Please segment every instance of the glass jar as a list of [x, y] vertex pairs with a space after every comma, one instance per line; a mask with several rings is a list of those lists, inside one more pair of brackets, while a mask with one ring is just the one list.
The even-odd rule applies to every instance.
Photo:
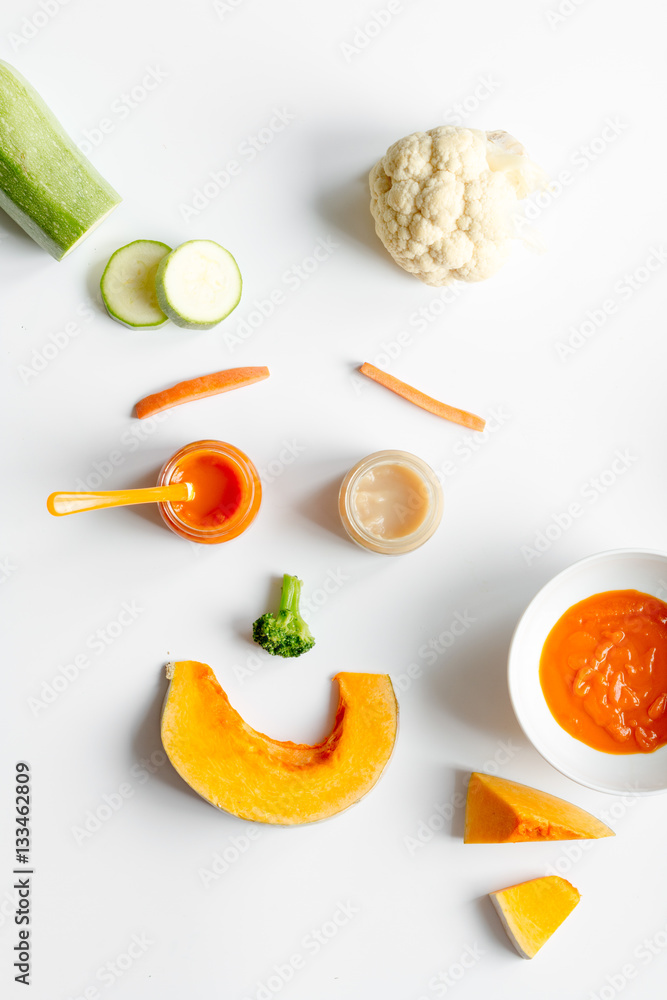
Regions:
[[387, 450], [373, 453], [360, 461], [346, 475], [341, 486], [339, 496], [339, 510], [343, 526], [352, 540], [370, 551], [392, 555], [402, 554], [418, 548], [432, 536], [441, 521], [443, 506], [443, 494], [441, 485], [431, 467], [418, 457], [405, 451]]
[[180, 503], [158, 503], [161, 516], [170, 529], [187, 540], [207, 544], [221, 543], [235, 538], [247, 529], [256, 516], [260, 506], [262, 491], [259, 475], [254, 465], [244, 453], [230, 444], [214, 440], [201, 440], [184, 446], [167, 461], [161, 470], [158, 479], [159, 486], [182, 482], [192, 482], [194, 486], [193, 500]]

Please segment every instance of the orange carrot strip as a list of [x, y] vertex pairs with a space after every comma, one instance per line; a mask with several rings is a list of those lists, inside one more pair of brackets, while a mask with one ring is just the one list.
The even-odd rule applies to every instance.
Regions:
[[161, 411], [181, 404], [221, 393], [268, 378], [270, 373], [267, 367], [244, 367], [224, 370], [182, 382], [160, 392], [143, 397], [136, 405], [136, 416], [141, 420]]
[[482, 431], [485, 427], [485, 420], [469, 412], [450, 406], [435, 399], [368, 363], [364, 363], [359, 369], [361, 373], [410, 402], [435, 415], [477, 431]]

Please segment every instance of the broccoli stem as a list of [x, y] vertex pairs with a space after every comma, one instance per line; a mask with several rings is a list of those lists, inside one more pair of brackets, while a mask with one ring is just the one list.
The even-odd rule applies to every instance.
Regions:
[[295, 576], [284, 574], [281, 595], [279, 611], [288, 611], [299, 616], [300, 612], [299, 609], [302, 581]]

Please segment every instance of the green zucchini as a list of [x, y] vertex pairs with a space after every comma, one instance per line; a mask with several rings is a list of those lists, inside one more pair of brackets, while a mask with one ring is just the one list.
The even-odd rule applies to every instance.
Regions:
[[33, 87], [9, 64], [0, 60], [0, 207], [42, 247], [59, 261], [69, 253], [120, 203], [121, 198], [83, 155]]

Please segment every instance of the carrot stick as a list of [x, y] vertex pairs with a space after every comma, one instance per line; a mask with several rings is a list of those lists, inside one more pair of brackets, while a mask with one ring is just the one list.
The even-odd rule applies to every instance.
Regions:
[[221, 393], [268, 378], [270, 373], [267, 367], [243, 367], [220, 371], [182, 382], [160, 392], [143, 397], [136, 405], [136, 416], [141, 420], [161, 411], [181, 404]]
[[474, 430], [480, 431], [484, 430], [485, 420], [469, 412], [450, 406], [435, 399], [368, 363], [364, 363], [359, 369], [361, 373], [410, 402], [435, 415]]

